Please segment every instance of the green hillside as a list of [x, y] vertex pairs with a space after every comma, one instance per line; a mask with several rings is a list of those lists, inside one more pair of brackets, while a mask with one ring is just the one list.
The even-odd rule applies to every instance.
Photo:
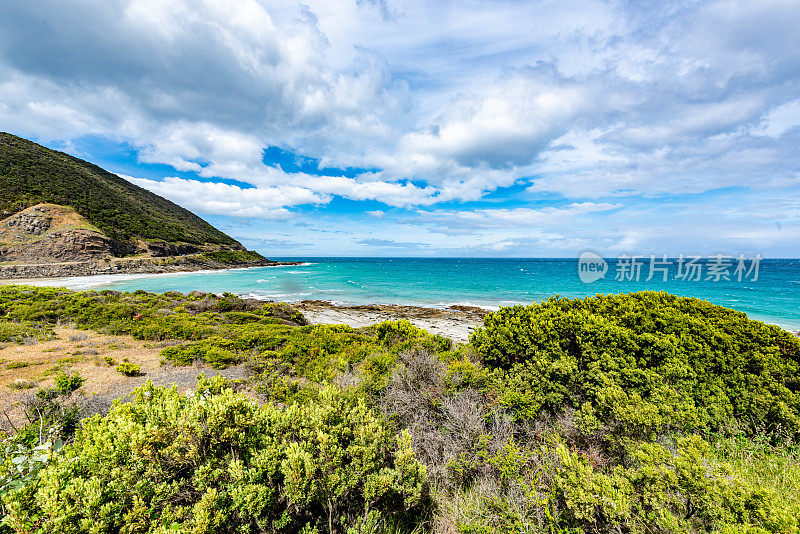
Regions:
[[67, 154], [49, 149], [35, 143], [0, 131], [0, 212], [5, 217], [38, 203], [50, 203], [70, 206], [116, 242], [123, 253], [132, 248], [137, 236], [146, 240], [158, 240], [196, 244], [214, 244], [227, 248], [242, 249], [239, 243], [189, 211], [166, 199], [133, 184], [95, 165]]

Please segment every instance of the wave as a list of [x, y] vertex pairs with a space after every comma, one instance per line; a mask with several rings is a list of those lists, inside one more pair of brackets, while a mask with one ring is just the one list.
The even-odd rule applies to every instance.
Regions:
[[310, 292], [294, 293], [270, 293], [250, 292], [241, 295], [245, 295], [249, 298], [260, 300], [280, 300], [290, 302], [297, 302], [306, 299], [302, 297], [307, 297], [314, 294]]
[[253, 268], [283, 268], [298, 267], [302, 267], [316, 265], [316, 263], [312, 262], [303, 262], [303, 263], [288, 265], [271, 265], [255, 267]]

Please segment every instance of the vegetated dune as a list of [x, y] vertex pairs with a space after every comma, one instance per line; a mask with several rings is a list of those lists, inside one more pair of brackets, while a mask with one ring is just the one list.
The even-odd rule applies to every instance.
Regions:
[[707, 302], [654, 292], [549, 301], [490, 313], [465, 345], [424, 331], [405, 321], [387, 321], [362, 328], [340, 325], [310, 325], [292, 306], [208, 294], [79, 292], [48, 288], [1, 287], [0, 332], [8, 351], [33, 338], [46, 347], [65, 333], [59, 323], [92, 330], [91, 340], [114, 336], [157, 348], [161, 360], [172, 366], [202, 365], [214, 369], [247, 369], [246, 378], [204, 377], [190, 393], [145, 384], [106, 415], [85, 420], [90, 372], [67, 366], [39, 385], [29, 413], [31, 423], [3, 442], [5, 459], [0, 487], [7, 531], [29, 532], [139, 531], [252, 532], [798, 532], [800, 472], [800, 341], [792, 334]]

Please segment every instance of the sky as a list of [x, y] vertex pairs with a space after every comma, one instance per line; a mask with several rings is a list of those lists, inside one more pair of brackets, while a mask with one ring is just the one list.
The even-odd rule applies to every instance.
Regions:
[[653, 1], [556, 1], [277, 0], [40, 0], [0, 2], [0, 129], [86, 159], [187, 208], [266, 256], [450, 256], [573, 257], [588, 249], [609, 257], [625, 254], [800, 256], [800, 4], [797, 0]]

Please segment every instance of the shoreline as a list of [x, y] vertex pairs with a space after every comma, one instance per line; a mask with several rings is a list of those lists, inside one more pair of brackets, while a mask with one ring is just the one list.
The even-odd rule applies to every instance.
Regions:
[[[266, 302], [285, 302], [306, 314], [310, 322], [317, 324], [347, 324], [354, 327], [367, 326], [386, 320], [406, 319], [416, 326], [461, 342], [467, 341], [472, 330], [481, 323], [484, 315], [499, 309], [496, 305], [475, 304], [461, 301], [417, 302], [413, 299], [385, 300], [364, 301], [360, 299], [330, 299], [308, 300], [301, 298], [284, 298], [280, 295], [258, 294], [233, 288], [227, 289], [216, 284], [211, 291], [218, 295], [225, 291], [230, 291], [245, 299], [254, 299]], [[99, 290], [119, 282], [195, 274], [220, 274], [230, 271], [247, 271], [253, 269], [305, 266], [313, 263], [305, 259], [301, 261], [269, 261], [256, 265], [244, 265], [181, 269], [163, 269], [156, 272], [119, 272], [74, 276], [0, 278], [0, 285], [21, 285], [63, 287], [76, 291]], [[765, 316], [740, 309], [752, 319], [773, 325], [800, 337], [800, 327], [775, 315]], [[182, 288], [176, 290], [187, 293], [188, 289]], [[194, 289], [202, 285], [199, 280]], [[134, 288], [125, 288], [130, 292]], [[201, 291], [210, 291], [202, 287]], [[723, 306], [727, 304], [714, 303]]]
[[273, 261], [269, 260], [236, 264], [228, 264], [202, 258], [197, 255], [171, 256], [161, 258], [143, 257], [119, 258], [112, 261], [97, 261], [27, 264], [10, 264], [0, 265], [0, 284], [16, 284], [34, 280], [51, 280], [81, 278], [100, 276], [129, 275], [133, 277], [150, 275], [183, 274], [195, 272], [243, 269], [261, 267], [298, 266], [306, 262]]
[[[36, 277], [14, 278], [0, 278], [0, 285], [25, 285], [59, 287], [64, 287], [71, 290], [78, 291], [90, 290], [102, 285], [116, 281], [122, 281], [184, 275], [189, 274], [211, 274], [226, 271], [240, 271], [252, 269], [302, 265], [307, 262], [274, 262], [274, 264], [264, 265], [254, 265], [227, 267], [168, 271], [158, 272], [102, 273], [86, 275], [66, 276]], [[58, 281], [73, 282], [69, 285], [59, 285]], [[103, 280], [97, 280], [102, 276]]]

